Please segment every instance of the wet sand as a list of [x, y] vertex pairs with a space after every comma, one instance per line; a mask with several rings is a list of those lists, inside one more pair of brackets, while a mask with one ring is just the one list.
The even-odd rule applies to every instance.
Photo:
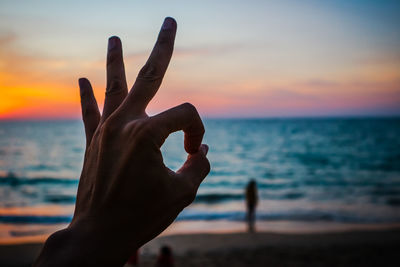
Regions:
[[[140, 266], [154, 266], [157, 252], [160, 246], [168, 244], [173, 250], [176, 266], [316, 266], [399, 266], [398, 251], [400, 244], [400, 228], [388, 230], [353, 231], [334, 233], [290, 234], [264, 233], [257, 233], [191, 234], [171, 235], [158, 237], [147, 244], [141, 249]], [[30, 266], [42, 246], [41, 242], [30, 244], [0, 245], [0, 266]]]

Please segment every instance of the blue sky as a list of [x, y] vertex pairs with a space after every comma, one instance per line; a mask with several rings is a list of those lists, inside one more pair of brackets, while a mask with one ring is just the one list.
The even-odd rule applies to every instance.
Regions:
[[151, 114], [186, 101], [194, 103], [205, 116], [277, 116], [384, 115], [400, 115], [400, 1], [162, 1], [8, 1], [2, 0], [0, 4], [0, 55], [3, 61], [0, 67], [0, 89], [7, 91], [0, 117], [45, 117], [48, 109], [55, 109], [55, 117], [70, 117], [79, 116], [79, 101], [76, 90], [76, 79], [86, 75], [95, 85], [96, 95], [101, 101], [104, 97], [105, 73], [105, 54], [108, 36], [119, 35], [123, 42], [128, 81], [132, 85], [137, 72], [144, 63], [152, 47], [158, 31], [165, 16], [172, 16], [178, 21], [178, 30], [175, 52], [163, 86], [150, 109]]

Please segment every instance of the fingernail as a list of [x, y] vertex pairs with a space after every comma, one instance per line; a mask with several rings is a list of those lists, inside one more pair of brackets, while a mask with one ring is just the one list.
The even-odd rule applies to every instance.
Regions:
[[162, 26], [162, 29], [165, 30], [172, 29], [174, 26], [175, 20], [173, 18], [169, 17], [167, 17], [167, 19], [166, 17]]
[[207, 155], [209, 148], [206, 144], [202, 144], [200, 147], [201, 150], [204, 155]]
[[109, 51], [113, 49], [117, 46], [117, 38], [119, 37], [113, 36], [109, 38], [108, 45], [108, 51]]

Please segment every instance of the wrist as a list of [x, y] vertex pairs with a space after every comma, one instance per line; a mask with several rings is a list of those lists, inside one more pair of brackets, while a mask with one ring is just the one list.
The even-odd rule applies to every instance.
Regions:
[[66, 266], [75, 264], [71, 261], [81, 257], [71, 257], [74, 253], [74, 246], [71, 244], [75, 243], [72, 241], [70, 229], [66, 228], [56, 232], [49, 236], [44, 245], [41, 252], [34, 265], [35, 266]]
[[98, 229], [88, 222], [81, 221], [75, 222], [65, 229], [59, 231], [52, 234], [46, 241], [41, 253], [34, 266], [89, 266], [93, 265], [104, 266], [114, 266], [123, 265], [132, 252], [132, 245], [125, 244], [122, 239], [118, 237], [109, 231]]

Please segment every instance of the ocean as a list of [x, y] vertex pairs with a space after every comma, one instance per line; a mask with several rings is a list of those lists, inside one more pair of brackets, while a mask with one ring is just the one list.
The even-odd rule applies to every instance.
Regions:
[[[293, 119], [205, 119], [206, 133], [204, 140], [210, 147], [208, 156], [211, 163], [211, 171], [199, 189], [196, 200], [179, 215], [177, 222], [207, 222], [210, 227], [223, 222], [245, 222], [244, 188], [250, 179], [256, 179], [260, 199], [256, 217], [258, 223], [287, 222], [300, 222], [305, 224], [315, 222], [322, 224], [335, 222], [345, 224], [400, 224], [400, 118], [328, 118], [297, 118]], [[59, 121], [0, 121], [0, 241], [26, 236], [45, 235], [71, 220], [80, 173], [85, 145], [83, 125], [79, 120]], [[183, 134], [179, 132], [171, 135], [162, 148], [166, 165], [175, 170], [179, 168], [187, 156], [183, 148]]]

